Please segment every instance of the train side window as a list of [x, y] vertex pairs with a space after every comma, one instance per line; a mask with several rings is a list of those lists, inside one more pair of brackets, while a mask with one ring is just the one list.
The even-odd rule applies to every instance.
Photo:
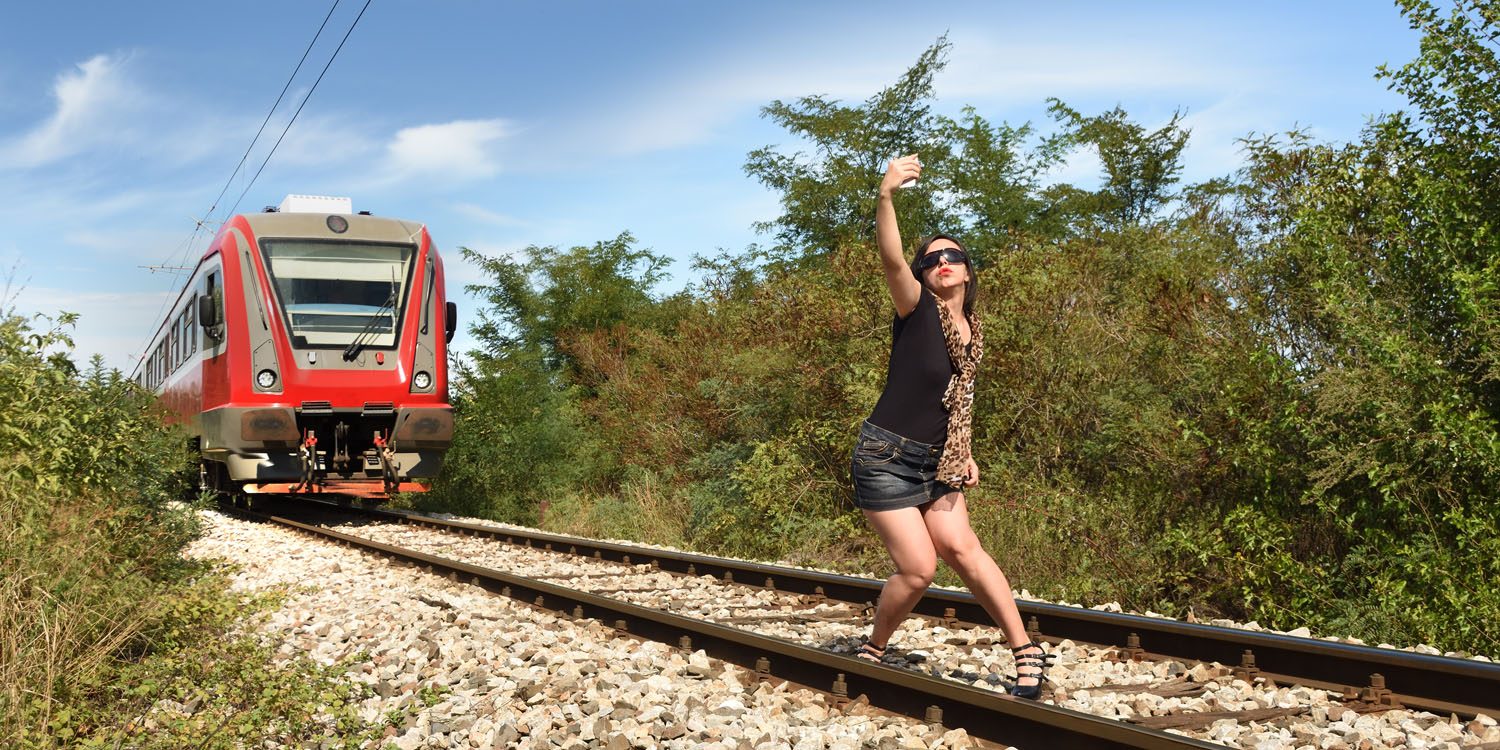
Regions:
[[205, 348], [211, 348], [213, 344], [223, 338], [225, 329], [223, 295], [219, 271], [209, 273], [205, 278], [204, 285], [204, 295], [212, 300], [213, 318], [206, 317], [202, 319], [204, 335], [208, 338], [203, 344]]
[[192, 338], [192, 331], [188, 324], [188, 310], [192, 305], [188, 305], [179, 315], [177, 322], [177, 327], [179, 334], [179, 345], [178, 354], [179, 366], [187, 360], [190, 347], [190, 342]]
[[184, 312], [185, 330], [188, 337], [188, 352], [189, 356], [196, 354], [198, 347], [197, 337], [193, 335], [194, 329], [196, 310], [194, 305], [190, 304]]

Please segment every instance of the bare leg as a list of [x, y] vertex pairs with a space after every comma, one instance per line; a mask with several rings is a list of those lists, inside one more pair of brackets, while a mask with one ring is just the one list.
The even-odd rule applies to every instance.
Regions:
[[[1011, 647], [1028, 643], [1028, 638], [1008, 580], [993, 559], [983, 548], [971, 527], [965, 497], [961, 492], [950, 492], [923, 508], [923, 518], [936, 552], [960, 577], [984, 609], [1002, 628]], [[1022, 685], [1035, 685], [1039, 681], [1035, 675], [1018, 674]]]
[[863, 511], [866, 518], [882, 539], [897, 569], [885, 584], [877, 604], [874, 624], [870, 638], [872, 644], [882, 648], [887, 645], [892, 634], [906, 618], [932, 581], [936, 565], [936, 554], [920, 511], [917, 507], [886, 511]]

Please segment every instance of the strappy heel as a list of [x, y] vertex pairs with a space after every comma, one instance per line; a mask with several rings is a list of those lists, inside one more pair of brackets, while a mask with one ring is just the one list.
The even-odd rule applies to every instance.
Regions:
[[[1040, 699], [1049, 659], [1054, 658], [1054, 654], [1045, 652], [1037, 643], [1031, 641], [1010, 649], [1014, 656], [1016, 673], [1015, 684], [1011, 691], [1012, 696], [1032, 700]], [[1034, 678], [1038, 682], [1034, 685], [1020, 685], [1021, 678]], [[1036, 649], [1037, 653], [1020, 654], [1030, 649]], [[1023, 668], [1027, 670], [1023, 673]]]
[[886, 647], [875, 646], [871, 640], [865, 639], [856, 649], [854, 653], [854, 657], [864, 660], [876, 663], [882, 663], [884, 659], [886, 651]]

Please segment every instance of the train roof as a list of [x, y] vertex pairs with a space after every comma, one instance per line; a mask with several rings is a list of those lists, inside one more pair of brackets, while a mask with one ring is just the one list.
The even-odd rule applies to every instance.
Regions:
[[[360, 214], [343, 214], [284, 212], [269, 212], [254, 214], [241, 214], [239, 218], [243, 218], [256, 238], [289, 237], [343, 241], [361, 241], [391, 243], [417, 243], [425, 225], [419, 222]], [[341, 225], [347, 227], [342, 233], [334, 230]], [[224, 225], [232, 224], [232, 220]]]

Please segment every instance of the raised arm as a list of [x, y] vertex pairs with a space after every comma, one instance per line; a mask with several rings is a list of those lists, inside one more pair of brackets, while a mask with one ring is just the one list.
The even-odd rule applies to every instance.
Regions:
[[898, 315], [904, 318], [914, 310], [920, 298], [921, 285], [912, 274], [904, 256], [893, 196], [903, 181], [919, 177], [921, 167], [916, 155], [892, 159], [880, 186], [876, 212], [876, 238], [889, 291]]

